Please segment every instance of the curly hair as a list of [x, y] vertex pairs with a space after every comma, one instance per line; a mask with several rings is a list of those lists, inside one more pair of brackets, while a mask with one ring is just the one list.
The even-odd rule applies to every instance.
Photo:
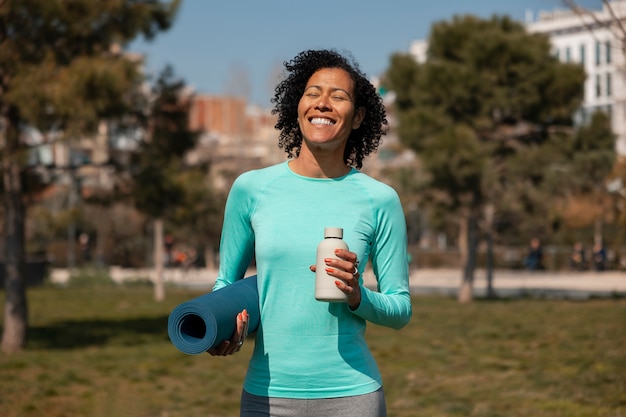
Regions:
[[364, 158], [378, 149], [383, 137], [386, 133], [385, 128], [388, 124], [382, 99], [351, 56], [344, 56], [333, 50], [308, 50], [300, 53], [289, 62], [284, 62], [286, 77], [276, 86], [274, 96], [270, 101], [275, 104], [271, 114], [278, 114], [278, 121], [274, 127], [280, 131], [279, 140], [279, 147], [285, 151], [291, 158], [299, 156], [303, 139], [298, 122], [298, 104], [304, 92], [307, 83], [311, 76], [320, 69], [333, 68], [339, 68], [345, 70], [353, 80], [355, 108], [365, 108], [365, 117], [359, 128], [353, 129], [348, 139], [344, 155], [344, 160], [346, 164], [360, 169]]

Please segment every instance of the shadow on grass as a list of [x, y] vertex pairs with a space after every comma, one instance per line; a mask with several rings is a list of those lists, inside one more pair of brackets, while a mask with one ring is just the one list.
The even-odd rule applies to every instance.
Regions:
[[29, 328], [28, 339], [29, 348], [52, 349], [70, 349], [104, 345], [133, 346], [151, 343], [157, 343], [169, 340], [167, 330], [168, 316], [161, 317], [117, 320], [94, 320], [72, 321], [61, 321], [49, 325]]

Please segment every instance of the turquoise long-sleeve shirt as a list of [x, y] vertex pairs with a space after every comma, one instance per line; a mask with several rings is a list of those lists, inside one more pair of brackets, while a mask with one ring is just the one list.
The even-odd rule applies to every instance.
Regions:
[[[382, 381], [378, 367], [365, 341], [366, 321], [398, 330], [409, 322], [412, 313], [409, 290], [405, 217], [397, 193], [390, 187], [354, 169], [343, 177], [330, 179], [309, 178], [295, 174], [286, 162], [242, 174], [234, 183], [227, 199], [220, 249], [220, 267], [214, 290], [219, 289], [243, 277], [252, 259], [256, 262], [261, 320], [256, 336], [256, 341], [243, 388], [253, 395], [289, 398], [330, 398], [370, 393], [381, 387]], [[315, 263], [317, 246], [324, 236], [324, 227], [341, 227], [350, 250], [358, 255], [361, 274], [369, 260], [377, 280], [377, 291], [361, 286], [362, 300], [357, 309], [351, 310], [347, 304], [322, 302], [315, 299], [315, 274], [308, 268]]]

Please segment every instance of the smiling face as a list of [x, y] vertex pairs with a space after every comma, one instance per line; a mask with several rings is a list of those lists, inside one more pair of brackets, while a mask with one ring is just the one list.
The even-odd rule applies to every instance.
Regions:
[[363, 120], [365, 112], [363, 108], [355, 109], [354, 100], [354, 83], [348, 72], [339, 68], [324, 68], [315, 72], [308, 81], [298, 106], [298, 122], [306, 146], [313, 151], [320, 150], [341, 151], [341, 155], [351, 131], [359, 127]]

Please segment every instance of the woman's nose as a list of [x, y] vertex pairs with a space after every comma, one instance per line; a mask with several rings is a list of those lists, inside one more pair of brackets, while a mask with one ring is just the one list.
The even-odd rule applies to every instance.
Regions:
[[327, 110], [329, 109], [328, 98], [326, 95], [323, 94], [319, 96], [317, 103], [317, 108], [320, 110]]

